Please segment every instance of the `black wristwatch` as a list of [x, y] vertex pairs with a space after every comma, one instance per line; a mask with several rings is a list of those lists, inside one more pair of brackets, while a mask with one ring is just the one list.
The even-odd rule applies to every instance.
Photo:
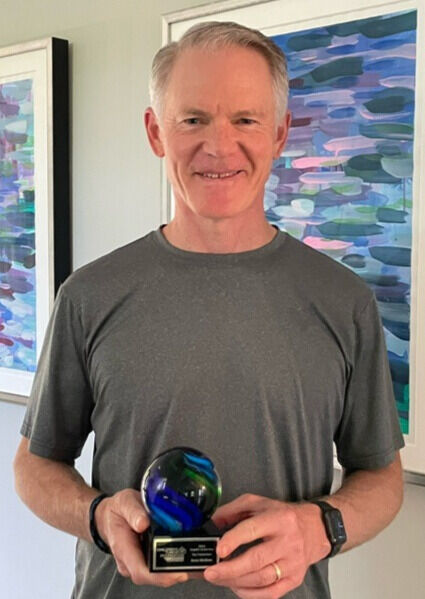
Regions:
[[322, 512], [322, 518], [328, 539], [331, 545], [331, 551], [324, 559], [330, 558], [338, 553], [343, 545], [346, 541], [347, 537], [341, 513], [337, 508], [335, 508], [325, 501], [315, 500], [311, 500], [310, 502], [319, 506]]

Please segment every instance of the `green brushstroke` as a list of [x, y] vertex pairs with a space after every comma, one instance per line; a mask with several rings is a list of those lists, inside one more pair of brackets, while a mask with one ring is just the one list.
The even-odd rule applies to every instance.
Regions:
[[311, 33], [307, 35], [301, 35], [295, 36], [290, 38], [288, 42], [288, 46], [291, 50], [298, 51], [323, 47], [327, 47], [331, 44], [332, 40], [332, 35], [327, 35]]
[[405, 211], [400, 210], [400, 211], [385, 207], [380, 207], [377, 211], [377, 220], [381, 222], [392, 223], [406, 223], [406, 217], [408, 213]]
[[349, 254], [347, 255], [346, 255], [342, 258], [342, 262], [352, 268], [359, 269], [364, 268], [366, 264], [364, 256], [357, 254]]
[[360, 75], [363, 74], [363, 57], [347, 57], [335, 60], [314, 69], [310, 74], [313, 80], [318, 83], [326, 82], [339, 77]]
[[[409, 414], [410, 394], [410, 388], [409, 384], [404, 384], [398, 383], [393, 381], [393, 386], [397, 409], [399, 413]], [[409, 434], [409, 419], [403, 416], [399, 416], [400, 427], [403, 434]]]
[[333, 238], [356, 237], [376, 235], [384, 232], [385, 228], [377, 224], [359, 223], [352, 222], [348, 223], [342, 223], [334, 221], [330, 221], [319, 225], [317, 227], [322, 236]]
[[373, 206], [369, 206], [365, 205], [356, 208], [356, 212], [358, 212], [362, 214], [375, 214], [376, 212], [376, 208]]
[[410, 30], [416, 30], [417, 26], [417, 11], [411, 11], [387, 18], [370, 18], [333, 25], [326, 28], [329, 34], [341, 37], [346, 37], [354, 34], [361, 33], [369, 38], [380, 38]]
[[0, 176], [5, 177], [10, 177], [14, 174], [14, 169], [13, 162], [6, 160], [0, 160]]
[[365, 103], [364, 105], [371, 113], [378, 114], [382, 113], [383, 114], [399, 112], [403, 110], [407, 104], [414, 102], [414, 94], [412, 90], [401, 87], [395, 87], [378, 93], [377, 93], [373, 99]]
[[332, 184], [331, 187], [332, 190], [340, 195], [347, 196], [354, 195], [358, 195], [359, 191], [359, 185], [356, 183], [347, 183], [343, 181], [339, 182], [339, 181]]
[[395, 156], [402, 154], [402, 149], [400, 144], [383, 141], [384, 142], [377, 142], [376, 145], [377, 152], [381, 154], [386, 157]]
[[413, 126], [407, 124], [393, 123], [378, 123], [380, 124], [368, 125], [360, 125], [359, 130], [360, 134], [369, 138], [378, 138], [395, 140], [412, 141], [414, 130]]
[[397, 156], [387, 157], [383, 157], [381, 161], [382, 168], [393, 177], [401, 178], [409, 178], [413, 176], [413, 154], [404, 153]]
[[360, 32], [367, 37], [375, 39], [384, 37], [407, 31], [416, 30], [417, 26], [417, 11], [410, 11], [410, 12], [397, 15], [392, 17], [379, 19], [368, 19], [362, 22], [359, 28]]
[[411, 249], [409, 248], [389, 246], [374, 246], [369, 248], [369, 251], [372, 257], [384, 264], [394, 266], [411, 267]]
[[352, 22], [337, 24], [325, 28], [332, 36], [345, 37], [353, 35], [359, 33], [359, 28], [362, 21], [350, 21]]
[[343, 168], [347, 176], [361, 177], [363, 181], [371, 183], [387, 183], [389, 184], [400, 183], [400, 179], [394, 177], [388, 173], [382, 168], [381, 163], [383, 156], [380, 154], [363, 154], [352, 157]]

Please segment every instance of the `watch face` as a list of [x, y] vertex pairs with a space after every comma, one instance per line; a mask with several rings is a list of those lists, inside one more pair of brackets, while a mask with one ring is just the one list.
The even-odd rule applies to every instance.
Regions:
[[345, 530], [341, 515], [339, 511], [335, 509], [324, 513], [324, 517], [326, 521], [328, 531], [331, 536], [330, 540], [333, 545], [341, 545], [346, 542], [347, 539]]

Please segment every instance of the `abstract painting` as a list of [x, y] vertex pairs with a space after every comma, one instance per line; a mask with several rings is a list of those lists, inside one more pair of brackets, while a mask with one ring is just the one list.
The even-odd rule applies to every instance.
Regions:
[[[67, 41], [50, 38], [42, 41], [0, 49], [0, 394], [3, 399], [22, 400], [29, 394], [54, 294], [59, 284], [70, 273], [69, 230], [68, 91], [67, 68]], [[61, 234], [57, 235], [56, 224]]]
[[0, 336], [0, 363], [3, 367], [32, 372], [36, 370], [36, 308], [35, 249], [34, 178], [34, 131], [33, 82], [30, 78], [0, 84]]
[[288, 62], [292, 124], [288, 142], [280, 159], [276, 162], [267, 186], [265, 208], [267, 219], [310, 246], [330, 256], [355, 272], [369, 284], [375, 293], [385, 333], [393, 384], [402, 431], [409, 433], [409, 362], [412, 225], [413, 200], [412, 196], [417, 12], [413, 10], [274, 36], [274, 40], [286, 54]]
[[[315, 1], [311, 0], [227, 0], [163, 15], [163, 43], [178, 40], [190, 26], [203, 21], [232, 21], [258, 29], [277, 43], [287, 55], [290, 84], [288, 105], [292, 113], [292, 125], [288, 142], [280, 158], [276, 160], [266, 185], [264, 208], [267, 220], [296, 238], [337, 261], [360, 276], [374, 291], [383, 324], [398, 414], [406, 445], [401, 454], [405, 473], [425, 485], [425, 368], [425, 204], [425, 174], [420, 162], [425, 138], [425, 45], [420, 43], [425, 17], [425, 0], [394, 0], [390, 3], [366, 0]], [[167, 222], [173, 215], [173, 196], [163, 167], [162, 218]]]

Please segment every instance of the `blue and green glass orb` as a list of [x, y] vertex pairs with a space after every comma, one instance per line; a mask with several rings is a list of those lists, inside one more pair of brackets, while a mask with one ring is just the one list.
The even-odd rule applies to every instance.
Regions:
[[200, 528], [211, 517], [218, 505], [221, 495], [221, 483], [212, 461], [206, 456], [195, 449], [184, 447], [177, 447], [164, 452], [157, 457], [146, 471], [141, 483], [141, 494], [144, 505], [152, 520], [164, 531], [175, 534], [184, 533]]

